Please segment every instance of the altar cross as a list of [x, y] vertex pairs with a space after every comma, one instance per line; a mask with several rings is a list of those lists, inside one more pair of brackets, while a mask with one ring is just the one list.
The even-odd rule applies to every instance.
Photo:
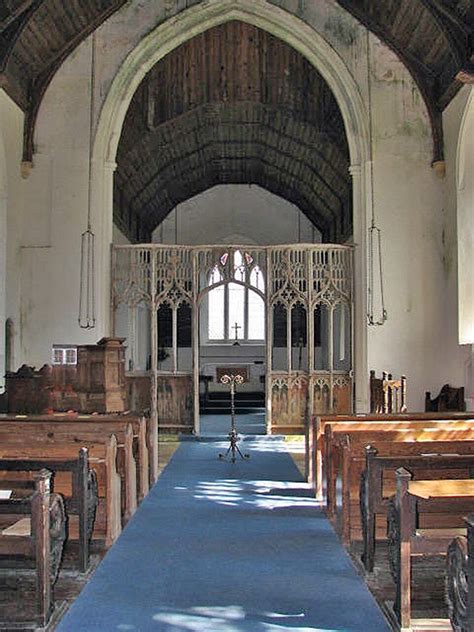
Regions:
[[232, 329], [236, 330], [235, 331], [235, 340], [237, 343], [238, 339], [238, 330], [242, 328], [236, 321], [233, 327], [232, 325]]

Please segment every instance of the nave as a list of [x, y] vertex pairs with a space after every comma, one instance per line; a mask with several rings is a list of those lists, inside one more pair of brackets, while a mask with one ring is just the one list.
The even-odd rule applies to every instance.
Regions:
[[128, 630], [242, 632], [291, 630], [300, 632], [341, 630], [378, 632], [391, 629], [359, 576], [291, 457], [282, 437], [250, 437], [240, 443], [243, 451], [250, 453], [250, 459], [234, 463], [219, 461], [218, 454], [228, 443], [217, 441], [183, 441], [153, 488], [58, 627], [59, 632]]

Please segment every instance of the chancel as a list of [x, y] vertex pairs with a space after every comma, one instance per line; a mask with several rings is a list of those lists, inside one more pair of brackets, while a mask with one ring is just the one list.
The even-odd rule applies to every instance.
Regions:
[[[0, 5], [0, 517], [0, 556], [6, 567], [18, 556], [37, 570], [35, 576], [6, 569], [8, 596], [0, 606], [0, 628], [21, 617], [24, 625], [73, 630], [159, 629], [266, 630], [294, 628], [321, 630], [474, 629], [474, 508], [470, 478], [474, 436], [474, 5], [472, 0], [94, 0], [58, 3], [54, 0], [6, 0]], [[217, 459], [226, 449], [230, 431], [232, 458], [238, 445], [251, 459]], [[411, 559], [419, 554], [414, 575], [416, 590], [409, 581]], [[239, 381], [232, 396], [224, 375]], [[346, 551], [365, 573], [357, 577]]]

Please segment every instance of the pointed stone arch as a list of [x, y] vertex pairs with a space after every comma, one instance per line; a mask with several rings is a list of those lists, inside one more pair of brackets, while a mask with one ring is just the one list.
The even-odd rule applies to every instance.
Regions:
[[458, 260], [458, 308], [459, 344], [474, 344], [474, 283], [472, 272], [474, 265], [474, 209], [473, 205], [474, 195], [474, 87], [472, 87], [464, 110], [459, 133], [457, 152], [456, 177], [457, 185], [457, 228]]
[[93, 174], [91, 196], [94, 225], [97, 229], [97, 275], [96, 284], [99, 300], [97, 311], [100, 334], [107, 335], [110, 329], [110, 245], [112, 241], [113, 175], [118, 144], [124, 119], [134, 92], [148, 71], [165, 55], [189, 39], [214, 26], [233, 20], [243, 21], [262, 29], [281, 39], [294, 48], [314, 66], [329, 85], [340, 108], [344, 123], [350, 153], [353, 199], [354, 241], [357, 245], [354, 263], [355, 293], [355, 332], [356, 409], [366, 410], [368, 403], [367, 366], [366, 294], [367, 277], [366, 266], [366, 237], [367, 181], [369, 153], [368, 116], [357, 83], [338, 53], [316, 30], [296, 16], [263, 0], [214, 0], [184, 10], [152, 30], [132, 51], [119, 69], [110, 87], [99, 117], [93, 149]]

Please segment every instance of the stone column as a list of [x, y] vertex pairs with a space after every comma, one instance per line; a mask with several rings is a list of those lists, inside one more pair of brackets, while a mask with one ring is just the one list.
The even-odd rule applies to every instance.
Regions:
[[0, 393], [3, 392], [5, 384], [4, 380], [5, 368], [5, 336], [6, 308], [6, 288], [7, 266], [7, 197], [6, 190], [0, 187]]
[[362, 185], [367, 181], [368, 168], [362, 169], [360, 165], [351, 165], [349, 169], [352, 178], [353, 194], [353, 237], [355, 246], [354, 255], [354, 302], [352, 330], [353, 334], [353, 357], [352, 361], [355, 383], [355, 412], [367, 412], [369, 407], [368, 366], [367, 333], [367, 241], [367, 201], [364, 194], [368, 187]]
[[95, 243], [95, 286], [96, 320], [97, 324], [95, 338], [98, 339], [111, 334], [111, 289], [110, 285], [111, 275], [111, 246], [113, 239], [113, 177], [117, 164], [112, 161], [105, 160], [100, 164], [92, 162], [93, 178], [96, 182], [93, 187], [94, 197], [92, 201], [92, 229], [96, 236]]
[[474, 343], [470, 347], [470, 354], [465, 367], [465, 393], [466, 411], [474, 411]]

